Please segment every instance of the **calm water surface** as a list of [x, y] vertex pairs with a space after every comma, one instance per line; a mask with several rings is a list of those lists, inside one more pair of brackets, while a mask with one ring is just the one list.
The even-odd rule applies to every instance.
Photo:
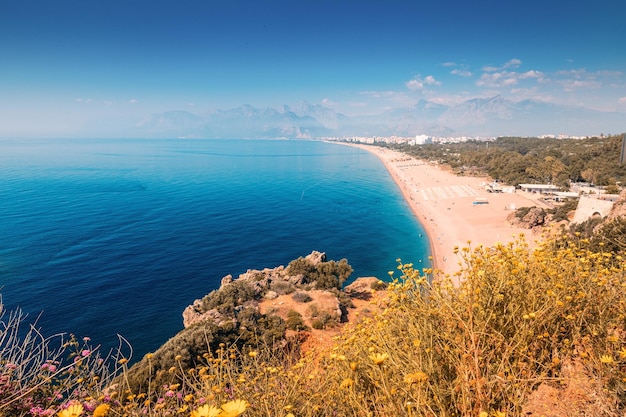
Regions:
[[42, 313], [38, 323], [45, 334], [65, 332], [88, 337], [106, 347], [115, 346], [118, 332], [132, 343], [136, 358], [156, 348], [182, 328], [181, 312], [187, 305], [216, 288], [223, 276], [285, 264], [314, 250], [326, 252], [329, 259], [347, 258], [354, 270], [353, 277], [373, 275], [385, 279], [398, 258], [416, 263], [428, 261], [428, 240], [379, 159], [357, 148], [314, 141], [174, 140], [4, 140], [0, 142], [0, 290], [7, 308], [21, 307], [32, 320]]

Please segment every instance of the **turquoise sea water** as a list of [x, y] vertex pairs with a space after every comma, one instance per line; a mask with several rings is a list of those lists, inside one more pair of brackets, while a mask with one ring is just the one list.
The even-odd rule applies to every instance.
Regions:
[[428, 263], [428, 239], [381, 162], [370, 153], [353, 147], [314, 141], [182, 140], [0, 140], [0, 288], [4, 304], [9, 308], [21, 307], [33, 321], [42, 311], [38, 324], [46, 335], [62, 332], [91, 337], [93, 341], [109, 347], [116, 345], [118, 332], [132, 343], [136, 358], [156, 348], [182, 328], [182, 309], [218, 286], [221, 278], [228, 274], [236, 276], [248, 269], [272, 268], [315, 250], [326, 252], [329, 259], [347, 258], [354, 270], [353, 277], [374, 275], [385, 280], [399, 257], [406, 261]]

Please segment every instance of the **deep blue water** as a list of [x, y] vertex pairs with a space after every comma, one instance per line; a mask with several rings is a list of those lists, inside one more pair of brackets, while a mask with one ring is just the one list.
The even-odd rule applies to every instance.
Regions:
[[182, 328], [182, 309], [218, 286], [222, 276], [286, 264], [315, 250], [326, 252], [329, 259], [347, 258], [354, 270], [353, 277], [374, 275], [385, 280], [399, 257], [408, 262], [428, 262], [428, 240], [382, 163], [372, 154], [352, 147], [315, 141], [175, 140], [0, 140], [0, 293], [9, 310], [19, 306], [33, 319], [43, 311], [38, 324], [47, 336], [60, 331], [88, 337], [106, 347], [116, 346], [118, 333], [130, 340], [137, 358], [156, 348]]

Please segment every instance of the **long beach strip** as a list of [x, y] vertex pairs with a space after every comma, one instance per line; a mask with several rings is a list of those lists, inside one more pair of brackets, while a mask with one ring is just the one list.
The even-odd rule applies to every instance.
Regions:
[[425, 229], [429, 238], [434, 267], [446, 273], [452, 274], [461, 268], [461, 256], [454, 253], [455, 247], [462, 248], [468, 246], [474, 247], [478, 245], [491, 246], [497, 243], [507, 243], [517, 239], [523, 234], [531, 247], [534, 243], [530, 230], [513, 227], [505, 218], [517, 207], [542, 206], [536, 196], [518, 191], [513, 193], [489, 193], [484, 186], [488, 179], [484, 178], [454, 175], [447, 169], [390, 149], [375, 146], [355, 145], [376, 155], [383, 163], [400, 189], [413, 212]]

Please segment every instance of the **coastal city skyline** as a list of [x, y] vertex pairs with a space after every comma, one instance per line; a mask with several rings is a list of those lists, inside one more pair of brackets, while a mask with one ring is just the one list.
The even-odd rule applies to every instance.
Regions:
[[[621, 52], [626, 33], [622, 20], [626, 5], [603, 0], [592, 7], [560, 1], [542, 2], [534, 1], [506, 5], [491, 0], [474, 3], [451, 1], [428, 5], [405, 1], [348, 3], [344, 2], [176, 2], [89, 3], [68, 1], [33, 5], [18, 1], [4, 6], [0, 19], [4, 35], [0, 43], [5, 58], [0, 66], [0, 90], [1, 137], [77, 136], [124, 135], [133, 127], [149, 125], [152, 115], [175, 111], [201, 116], [250, 104], [255, 109], [273, 108], [282, 114], [303, 102], [352, 118], [384, 114], [395, 109], [410, 109], [418, 115], [435, 107], [464, 110], [449, 111], [448, 119], [456, 117], [477, 99], [500, 98], [500, 107], [494, 110], [492, 99], [488, 110], [502, 118], [514, 135], [519, 109], [509, 110], [515, 104], [538, 103], [588, 109], [591, 119], [612, 115], [614, 119], [626, 115], [626, 57]], [[438, 114], [421, 124], [415, 123], [400, 134], [419, 135], [436, 120], [447, 127]], [[314, 136], [299, 126], [285, 132], [284, 136]], [[479, 128], [478, 133], [500, 133], [500, 124], [491, 130]], [[563, 125], [564, 133], [585, 135], [591, 132], [568, 131]], [[462, 124], [457, 125], [455, 135], [465, 134]], [[602, 133], [602, 121], [593, 133]], [[606, 130], [619, 134], [613, 124]], [[556, 129], [539, 133], [563, 133]], [[294, 112], [302, 118], [311, 114]]]

